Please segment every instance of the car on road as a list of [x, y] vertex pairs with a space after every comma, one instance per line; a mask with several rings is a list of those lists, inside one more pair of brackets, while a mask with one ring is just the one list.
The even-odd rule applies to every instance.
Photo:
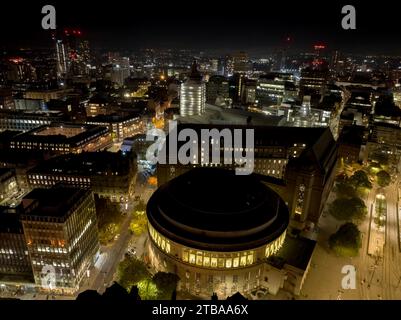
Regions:
[[114, 238], [114, 240], [118, 240], [120, 235], [121, 234], [117, 234]]

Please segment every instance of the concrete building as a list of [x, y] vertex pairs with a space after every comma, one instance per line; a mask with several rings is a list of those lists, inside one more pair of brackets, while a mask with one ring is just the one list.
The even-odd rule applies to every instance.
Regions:
[[122, 152], [115, 153], [103, 151], [105, 152], [87, 152], [76, 155], [64, 155], [47, 160], [31, 169], [27, 173], [27, 178], [30, 188], [50, 188], [56, 185], [63, 184], [85, 189], [90, 189], [96, 194], [102, 197], [107, 197], [114, 201], [125, 202], [133, 195], [137, 169], [135, 155], [131, 152], [122, 153]]
[[42, 126], [27, 132], [17, 135], [10, 140], [10, 150], [17, 150], [25, 151], [32, 150], [40, 150], [47, 151], [54, 154], [80, 153], [86, 151], [93, 151], [102, 150], [109, 147], [112, 143], [111, 134], [108, 128], [91, 125], [87, 125], [61, 124], [53, 124], [46, 126]]
[[[270, 126], [233, 125], [223, 124], [199, 124], [183, 123], [178, 125], [178, 130], [191, 127], [200, 137], [202, 129], [232, 130], [237, 129], [254, 129], [254, 165], [253, 172], [261, 175], [264, 182], [280, 194], [289, 207], [291, 220], [290, 225], [291, 229], [303, 230], [309, 222], [316, 224], [319, 219], [334, 181], [337, 156], [337, 145], [329, 128], [306, 128]], [[194, 167], [202, 167], [200, 161], [186, 165], [169, 163], [165, 164], [158, 164], [157, 174], [159, 186], [184, 173]], [[233, 168], [235, 164], [228, 165], [224, 164], [225, 152], [234, 152], [233, 145], [226, 146], [223, 140], [219, 146], [221, 154], [219, 164], [213, 164], [213, 166]], [[210, 142], [204, 141], [203, 148], [209, 143], [210, 150], [214, 149]], [[196, 159], [201, 159], [201, 150], [199, 150]], [[244, 136], [242, 140], [244, 149], [246, 148]], [[166, 152], [168, 152], [168, 137], [167, 139]]]
[[[51, 189], [35, 189], [23, 198], [21, 220], [27, 247], [32, 267], [35, 283], [44, 289], [69, 293], [74, 293], [79, 289], [79, 285], [89, 269], [94, 263], [99, 251], [99, 247], [96, 212], [93, 195], [90, 190], [67, 188], [55, 188]], [[47, 281], [46, 276], [49, 271], [53, 278], [49, 279], [50, 283], [46, 286]]]
[[137, 115], [120, 115], [116, 113], [115, 114], [105, 115], [100, 115], [93, 117], [89, 118], [86, 122], [86, 124], [99, 126], [108, 127], [112, 136], [113, 142], [122, 142], [126, 138], [143, 132], [144, 127], [140, 117]]
[[19, 188], [17, 182], [16, 173], [14, 169], [6, 168], [0, 168], [0, 202], [10, 196], [17, 192]]
[[[186, 173], [172, 180], [158, 189], [148, 202], [147, 211], [149, 231], [151, 241], [149, 245], [151, 262], [157, 270], [175, 272], [180, 278], [179, 289], [200, 296], [211, 296], [215, 291], [222, 299], [236, 292], [247, 293], [262, 286], [262, 282], [265, 277], [271, 277], [271, 282], [267, 281], [265, 285], [270, 292], [276, 292], [284, 281], [284, 275], [279, 273], [267, 273], [266, 258], [276, 253], [284, 243], [289, 217], [289, 212], [283, 200], [275, 193], [252, 176], [237, 176], [231, 171], [219, 169], [201, 168]], [[278, 281], [272, 281], [275, 277], [279, 277]]]
[[186, 116], [199, 115], [203, 113], [205, 109], [206, 95], [206, 88], [205, 83], [202, 81], [202, 77], [197, 68], [196, 61], [192, 64], [191, 72], [188, 78], [185, 82], [181, 84], [180, 95], [180, 116]]

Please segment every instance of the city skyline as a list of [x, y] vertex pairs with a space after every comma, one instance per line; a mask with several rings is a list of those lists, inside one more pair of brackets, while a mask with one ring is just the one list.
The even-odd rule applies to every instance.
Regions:
[[398, 33], [397, 10], [355, 2], [356, 28], [347, 29], [341, 12], [344, 4], [313, 1], [293, 3], [212, 2], [165, 2], [160, 4], [143, 2], [81, 3], [74, 0], [67, 2], [53, 1], [57, 29], [46, 30], [41, 10], [44, 3], [8, 3], [0, 24], [0, 267], [0, 299], [106, 301], [117, 297], [128, 301], [151, 300], [303, 300], [401, 300], [401, 37]]

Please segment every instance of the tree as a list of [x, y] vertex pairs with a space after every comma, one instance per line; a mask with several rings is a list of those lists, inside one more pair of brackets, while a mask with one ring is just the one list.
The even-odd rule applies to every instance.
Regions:
[[355, 197], [356, 195], [356, 191], [354, 187], [347, 181], [344, 181], [337, 183], [335, 188], [337, 196], [337, 197], [342, 198], [346, 198]]
[[153, 279], [146, 278], [138, 282], [137, 286], [139, 290], [139, 294], [142, 300], [154, 300], [158, 299], [158, 289], [156, 285], [152, 280]]
[[126, 256], [124, 260], [119, 263], [117, 271], [118, 279], [118, 283], [122, 286], [128, 291], [133, 287], [131, 286], [137, 285], [141, 281], [145, 279], [150, 279], [151, 277], [150, 273], [147, 268], [145, 264], [140, 260], [132, 256]]
[[372, 186], [371, 182], [370, 182], [367, 174], [362, 170], [358, 170], [349, 178], [349, 182], [354, 185], [355, 188], [365, 188], [370, 189], [373, 187]]
[[346, 220], [361, 219], [367, 214], [367, 210], [366, 206], [361, 198], [354, 197], [349, 199], [345, 198], [339, 198], [335, 200], [330, 204], [329, 209], [330, 214], [334, 216], [337, 220]]
[[382, 170], [378, 172], [376, 176], [377, 178], [377, 183], [378, 183], [380, 187], [385, 187], [389, 185], [391, 181], [391, 177], [389, 173], [387, 171], [383, 170]]
[[130, 231], [136, 235], [136, 236], [140, 236], [142, 233], [146, 231], [147, 223], [147, 218], [145, 213], [143, 212], [139, 214], [135, 214], [130, 224], [130, 228], [129, 226]]
[[101, 244], [106, 244], [112, 241], [117, 234], [119, 232], [122, 220], [122, 217], [119, 204], [112, 202], [108, 199], [104, 198], [101, 198], [96, 195], [95, 198], [95, 204], [98, 221], [99, 236], [99, 240]]
[[135, 207], [135, 211], [136, 213], [143, 212], [143, 214], [146, 210], [146, 206], [145, 202], [141, 199], [142, 200], [139, 200], [137, 205]]
[[360, 232], [355, 224], [351, 223], [345, 223], [340, 227], [338, 231], [330, 236], [329, 241], [329, 245], [332, 250], [337, 254], [343, 256], [349, 257], [353, 257], [358, 255], [359, 248], [361, 247], [361, 236]]
[[162, 300], [167, 300], [171, 299], [173, 293], [176, 289], [179, 278], [176, 274], [172, 273], [158, 272], [153, 276], [152, 280], [156, 285], [159, 292], [159, 296], [158, 298]]

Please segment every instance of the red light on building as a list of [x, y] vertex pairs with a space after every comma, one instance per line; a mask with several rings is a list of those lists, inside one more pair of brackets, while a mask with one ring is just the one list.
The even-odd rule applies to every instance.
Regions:
[[10, 58], [9, 61], [10, 62], [17, 64], [23, 62], [24, 59], [20, 57], [16, 57], [14, 58]]
[[316, 44], [315, 46], [314, 44], [314, 49], [317, 50], [325, 49], [327, 47], [325, 45], [321, 44]]

